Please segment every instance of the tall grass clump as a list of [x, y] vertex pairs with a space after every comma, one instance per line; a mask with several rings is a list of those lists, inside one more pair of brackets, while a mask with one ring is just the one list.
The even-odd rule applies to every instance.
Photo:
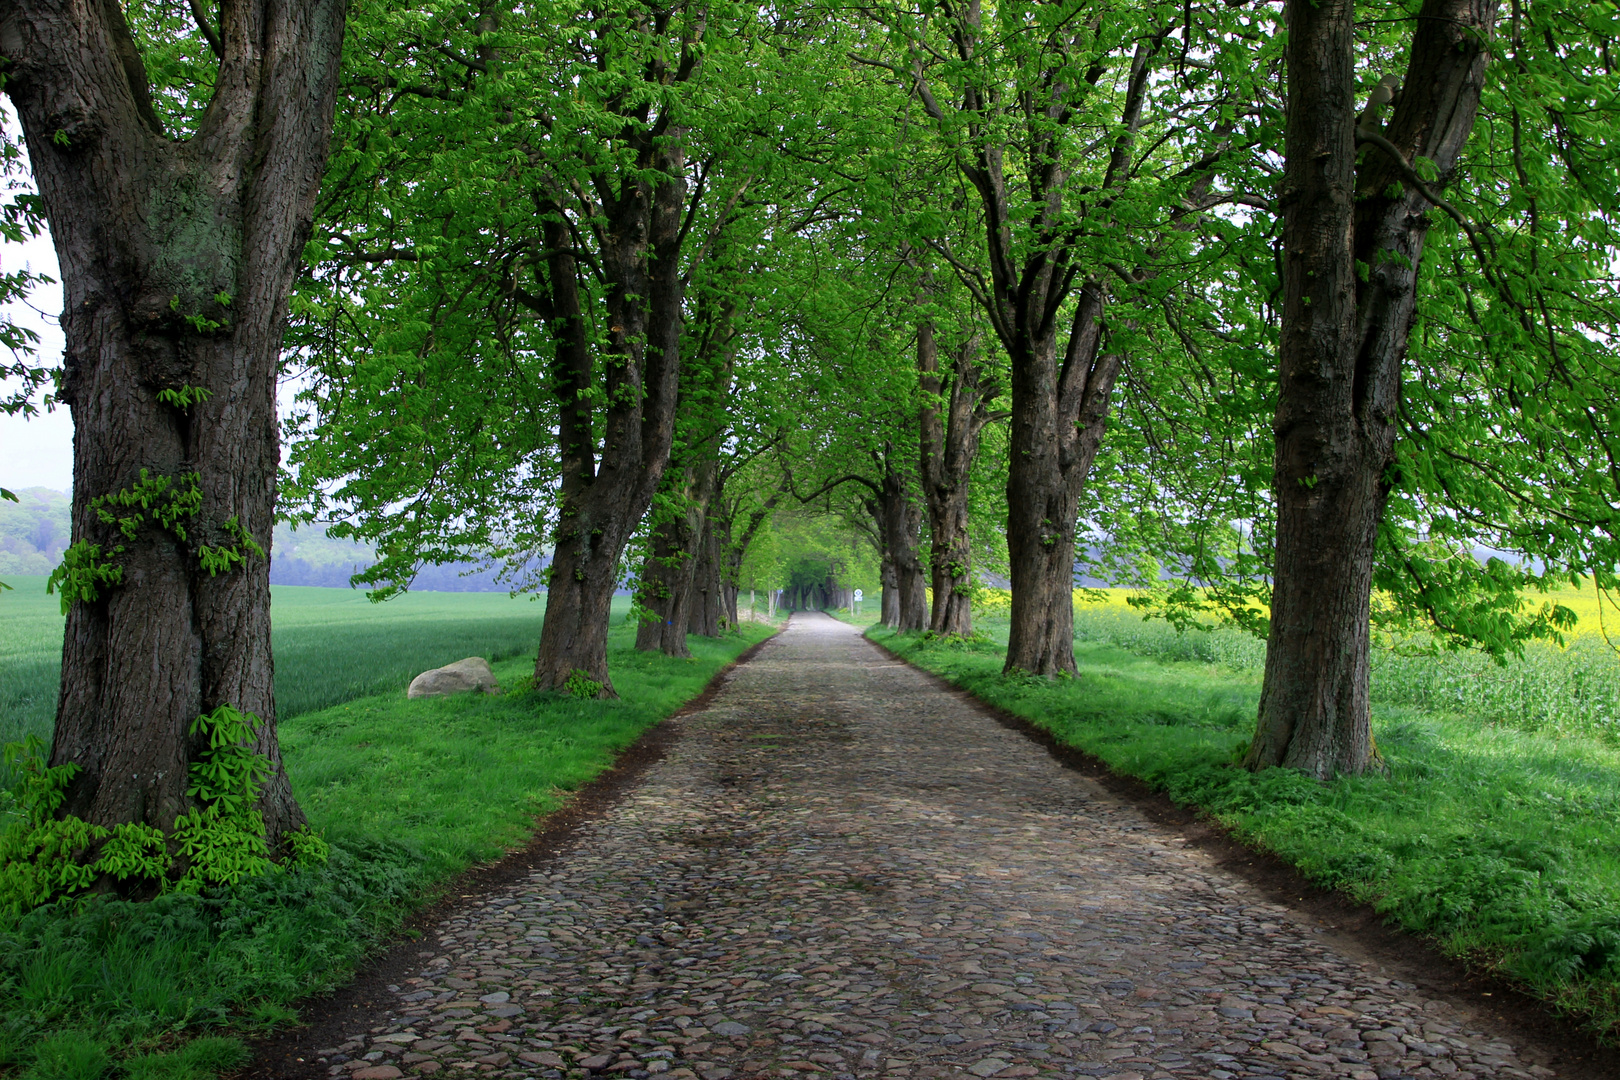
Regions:
[[1380, 650], [1373, 659], [1373, 694], [1376, 701], [1412, 706], [1429, 712], [1454, 714], [1484, 723], [1564, 735], [1586, 735], [1612, 742], [1620, 737], [1620, 658], [1604, 639], [1595, 635], [1580, 635], [1564, 648], [1542, 643], [1528, 644], [1523, 656], [1500, 665], [1480, 653], [1451, 653], [1434, 656]]

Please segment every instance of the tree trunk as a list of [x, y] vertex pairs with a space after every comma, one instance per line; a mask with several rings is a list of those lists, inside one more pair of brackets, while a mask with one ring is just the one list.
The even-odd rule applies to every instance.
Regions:
[[896, 628], [899, 624], [899, 601], [896, 572], [892, 560], [885, 551], [880, 557], [880, 584], [881, 588], [880, 607], [880, 621], [885, 627]]
[[904, 476], [895, 469], [885, 467], [881, 503], [888, 561], [894, 573], [895, 617], [894, 628], [902, 632], [920, 631], [928, 626], [927, 585], [920, 554], [921, 509], [909, 491]]
[[668, 493], [674, 504], [667, 509], [668, 519], [654, 528], [654, 546], [641, 573], [643, 585], [637, 597], [644, 607], [660, 616], [656, 622], [643, 622], [638, 629], [636, 649], [659, 650], [676, 657], [691, 656], [685, 637], [690, 632], [700, 632], [695, 610], [702, 602], [705, 548], [709, 531], [709, 513], [713, 505], [718, 473], [717, 463], [710, 457], [680, 470], [680, 485]]
[[[1369, 110], [1368, 128], [1356, 129], [1354, 10], [1349, 0], [1291, 1], [1288, 5], [1286, 152], [1283, 193], [1284, 295], [1274, 486], [1278, 516], [1271, 623], [1257, 729], [1245, 762], [1251, 769], [1282, 764], [1322, 778], [1363, 771], [1378, 761], [1370, 730], [1369, 608], [1376, 536], [1388, 497], [1404, 354], [1414, 306], [1430, 201], [1407, 178], [1405, 164], [1421, 156], [1435, 163], [1438, 189], [1450, 177], [1476, 115], [1497, 7], [1495, 0], [1426, 0], [1416, 22], [1404, 88], [1387, 133], [1376, 130], [1375, 110]], [[1398, 163], [1377, 145], [1368, 145], [1358, 168], [1356, 142], [1383, 141], [1402, 156]]]
[[735, 535], [736, 520], [739, 509], [737, 504], [726, 499], [722, 488], [711, 503], [710, 519], [716, 540], [723, 625], [734, 630], [740, 625], [739, 593], [741, 565], [758, 527], [774, 504], [774, 499], [752, 514], [741, 538]]
[[1015, 339], [1022, 347], [1013, 357], [1011, 367], [1011, 451], [1008, 486], [1008, 546], [1012, 588], [1009, 643], [1004, 670], [1048, 676], [1075, 672], [1073, 645], [1074, 551], [1079, 499], [1102, 439], [1112, 387], [1119, 370], [1119, 356], [1099, 355], [1103, 298], [1101, 287], [1089, 282], [1080, 293], [1061, 379], [1058, 371], [1055, 334]]
[[981, 384], [976, 339], [970, 338], [953, 350], [952, 372], [942, 378], [933, 326], [925, 321], [918, 326], [918, 367], [923, 399], [919, 412], [920, 473], [930, 529], [930, 577], [934, 596], [929, 627], [937, 633], [966, 636], [972, 633], [971, 587], [972, 566], [968, 527], [969, 480], [982, 429], [989, 417], [986, 401], [993, 396], [993, 388]]
[[685, 195], [683, 133], [672, 129], [643, 147], [644, 170], [623, 180], [616, 195], [605, 200], [602, 211], [608, 223], [599, 236], [609, 319], [601, 454], [598, 462], [592, 428], [592, 359], [578, 294], [573, 242], [558, 214], [547, 215], [549, 294], [540, 306], [548, 315], [556, 348], [553, 379], [559, 408], [561, 504], [534, 680], [536, 689], [579, 689], [576, 673], [600, 687], [599, 696], [614, 697], [606, 659], [606, 634], [621, 555], [631, 532], [646, 511], [670, 458], [677, 401], [684, 283], [679, 263]]
[[[194, 136], [171, 140], [154, 111], [142, 61], [118, 4], [12, 3], [0, 11], [0, 51], [63, 275], [65, 348], [61, 390], [75, 421], [72, 541], [62, 596], [69, 604], [51, 765], [79, 765], [60, 811], [105, 826], [138, 821], [166, 830], [190, 807], [188, 769], [204, 746], [188, 732], [196, 717], [225, 703], [262, 720], [253, 748], [273, 762], [259, 802], [270, 840], [304, 823], [280, 763], [272, 682], [268, 571], [279, 453], [274, 389], [288, 301], [329, 146], [345, 8], [341, 0], [290, 6], [253, 2], [224, 7], [218, 89]], [[151, 506], [97, 502], [119, 493], [146, 494]], [[118, 580], [91, 584], [92, 563]], [[98, 509], [116, 513], [123, 527], [104, 523]]]
[[706, 517], [695, 561], [696, 567], [692, 589], [692, 600], [689, 610], [689, 632], [716, 638], [722, 634], [725, 611], [719, 547], [712, 520]]
[[[1097, 272], [1078, 265], [1073, 237], [1076, 233], [1064, 219], [1071, 173], [1064, 126], [1082, 115], [1071, 97], [1077, 86], [1066, 52], [1053, 48], [1049, 67], [1035, 63], [1011, 106], [987, 99], [987, 88], [967, 79], [955, 107], [966, 126], [958, 167], [977, 192], [984, 214], [989, 287], [970, 274], [964, 278], [1008, 353], [1011, 375], [1011, 421], [1008, 540], [1012, 586], [1011, 631], [1004, 669], [1048, 676], [1074, 672], [1072, 629], [1073, 556], [1078, 501], [1099, 445], [1121, 356], [1101, 349], [1104, 294]], [[1125, 184], [1133, 171], [1132, 152], [1157, 57], [1170, 30], [1167, 24], [1136, 42], [1122, 90], [1120, 125], [1094, 199]], [[951, 26], [959, 56], [992, 55], [981, 46], [982, 10], [968, 6]], [[1027, 130], [1031, 141], [1016, 152], [1017, 159], [1038, 164], [1017, 177], [1007, 175], [1008, 130]], [[955, 128], [938, 98], [919, 81], [922, 104], [937, 121]], [[1010, 107], [1027, 128], [982, 120]], [[1059, 348], [1059, 311], [1071, 311], [1064, 345]], [[1026, 246], [1026, 237], [1044, 237], [1040, 247]]]
[[638, 626], [635, 648], [644, 651], [660, 651], [670, 656], [687, 657], [691, 655], [686, 643], [688, 613], [696, 564], [696, 551], [703, 528], [702, 510], [692, 499], [693, 478], [690, 469], [682, 469], [683, 480], [676, 495], [685, 505], [670, 510], [667, 519], [654, 526], [652, 544], [641, 571], [637, 592], [638, 603], [656, 618], [642, 621]]

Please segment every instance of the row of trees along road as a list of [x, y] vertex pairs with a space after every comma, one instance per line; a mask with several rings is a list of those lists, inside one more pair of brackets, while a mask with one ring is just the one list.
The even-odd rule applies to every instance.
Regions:
[[[977, 575], [1004, 567], [1013, 583], [1008, 672], [1072, 674], [1072, 592], [1077, 556], [1122, 583], [1149, 583], [1161, 616], [1238, 623], [1269, 639], [1251, 768], [1286, 764], [1322, 776], [1376, 766], [1367, 705], [1371, 635], [1423, 628], [1434, 642], [1508, 653], [1570, 621], [1525, 592], [1575, 573], [1615, 586], [1620, 407], [1606, 390], [1615, 375], [1615, 12], [1603, 6], [1424, 0], [1417, 7], [1337, 0], [1276, 6], [1067, 0], [779, 9], [721, 3], [364, 3], [132, 5], [13, 0], [0, 7], [0, 56], [38, 194], [12, 203], [8, 236], [47, 221], [65, 278], [67, 350], [55, 392], [76, 419], [73, 546], [59, 576], [70, 608], [53, 764], [78, 763], [63, 813], [166, 828], [184, 808], [193, 718], [224, 703], [262, 717], [258, 749], [276, 762], [266, 559], [276, 508], [373, 543], [380, 560], [361, 577], [381, 597], [408, 587], [417, 567], [477, 554], [515, 568], [550, 554], [535, 686], [612, 694], [605, 649], [612, 592], [632, 573], [644, 647], [682, 654], [687, 636], [733, 623], [745, 560], [784, 508], [810, 504], [868, 535], [882, 563], [884, 618], [902, 628], [967, 634]], [[10, 411], [30, 407], [42, 371], [14, 332]], [[300, 388], [281, 474], [274, 390], [278, 361]], [[263, 799], [272, 837], [301, 821], [279, 765]], [[1477, 546], [1520, 556], [1481, 563]]]

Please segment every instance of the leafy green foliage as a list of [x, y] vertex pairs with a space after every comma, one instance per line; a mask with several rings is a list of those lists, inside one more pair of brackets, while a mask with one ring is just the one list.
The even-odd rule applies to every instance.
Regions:
[[[1, 807], [8, 819], [0, 829], [0, 913], [16, 914], [89, 888], [104, 875], [195, 893], [213, 886], [236, 886], [273, 868], [257, 801], [271, 762], [250, 746], [260, 722], [226, 703], [194, 720], [190, 733], [207, 744], [190, 766], [187, 796], [200, 801], [176, 819], [170, 838], [153, 826], [137, 822], [105, 828], [71, 816], [56, 817], [68, 784], [80, 769], [75, 763], [49, 768], [42, 758], [43, 743], [35, 736], [5, 748], [5, 765], [17, 778]], [[287, 865], [301, 870], [319, 861], [327, 846], [318, 836], [306, 835], [295, 838]], [[177, 878], [173, 873], [177, 862], [184, 868]]]
[[156, 396], [158, 400], [184, 411], [212, 396], [212, 392], [204, 387], [184, 385], [176, 389], [166, 388], [158, 390]]
[[194, 472], [175, 477], [150, 474], [146, 468], [141, 468], [139, 481], [117, 492], [92, 498], [89, 505], [102, 523], [116, 527], [126, 539], [135, 540], [141, 527], [150, 520], [183, 541], [188, 538], [185, 523], [196, 515], [201, 506], [202, 494], [198, 484], [200, 476]]
[[176, 819], [173, 836], [180, 856], [188, 861], [186, 873], [176, 885], [179, 889], [196, 890], [208, 885], [234, 885], [271, 868], [262, 817], [257, 808], [260, 787], [271, 771], [270, 760], [250, 747], [260, 721], [224, 703], [211, 713], [199, 716], [191, 725], [191, 736], [203, 736], [207, 745], [189, 769], [188, 796], [202, 803]]
[[579, 699], [595, 699], [601, 692], [603, 684], [591, 678], [588, 672], [576, 669], [570, 673], [563, 686], [563, 690], [568, 696]]
[[[100, 545], [82, 539], [66, 549], [61, 563], [49, 576], [45, 587], [48, 593], [59, 593], [62, 614], [66, 615], [74, 602], [93, 603], [99, 599], [103, 590], [121, 584], [123, 580], [123, 568], [104, 557]], [[111, 554], [123, 553], [123, 546], [112, 548]]]
[[238, 516], [232, 515], [221, 528], [232, 543], [213, 546], [198, 544], [197, 551], [199, 562], [203, 569], [212, 576], [228, 572], [235, 567], [245, 564], [250, 557], [265, 558], [266, 554], [264, 550], [242, 525]]
[[[126, 541], [136, 541], [143, 526], [154, 524], [184, 543], [193, 539], [193, 532], [207, 532], [195, 523], [203, 501], [199, 473], [191, 472], [174, 477], [153, 474], [142, 467], [138, 481], [125, 489], [90, 499], [90, 507], [102, 524], [115, 528]], [[65, 550], [62, 562], [50, 575], [47, 591], [60, 591], [64, 615], [75, 601], [95, 602], [104, 589], [123, 583], [122, 570], [110, 557], [124, 552], [124, 545], [113, 546], [104, 557], [101, 545], [84, 538]], [[265, 551], [242, 524], [235, 514], [218, 527], [226, 542], [211, 545], [196, 537], [195, 551], [201, 568], [211, 576], [226, 573], [246, 563], [251, 558], [266, 558]], [[187, 386], [171, 403], [183, 408], [202, 399], [207, 392]]]
[[8, 744], [3, 752], [6, 768], [16, 779], [0, 800], [0, 916], [13, 915], [90, 887], [103, 874], [119, 878], [161, 878], [170, 865], [160, 831], [139, 823], [125, 823], [110, 829], [69, 816], [60, 818], [54, 816], [64, 799], [66, 786], [80, 770], [75, 763], [49, 768], [42, 759], [43, 743], [32, 735], [25, 742]]

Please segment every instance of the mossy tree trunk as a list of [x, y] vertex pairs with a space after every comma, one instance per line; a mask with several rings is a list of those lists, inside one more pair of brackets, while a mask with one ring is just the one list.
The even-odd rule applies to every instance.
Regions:
[[279, 455], [275, 387], [289, 293], [310, 228], [313, 202], [328, 153], [345, 13], [344, 0], [221, 3], [211, 35], [219, 67], [212, 101], [189, 137], [168, 132], [155, 109], [144, 64], [119, 4], [78, 0], [26, 0], [0, 7], [0, 52], [61, 268], [65, 346], [61, 390], [75, 421], [72, 541], [63, 588], [69, 603], [52, 765], [79, 765], [61, 811], [105, 826], [138, 821], [167, 830], [188, 807], [188, 771], [201, 749], [188, 730], [199, 715], [226, 704], [261, 718], [256, 748], [274, 764], [260, 801], [271, 840], [304, 822], [280, 763], [276, 736], [268, 567]]

